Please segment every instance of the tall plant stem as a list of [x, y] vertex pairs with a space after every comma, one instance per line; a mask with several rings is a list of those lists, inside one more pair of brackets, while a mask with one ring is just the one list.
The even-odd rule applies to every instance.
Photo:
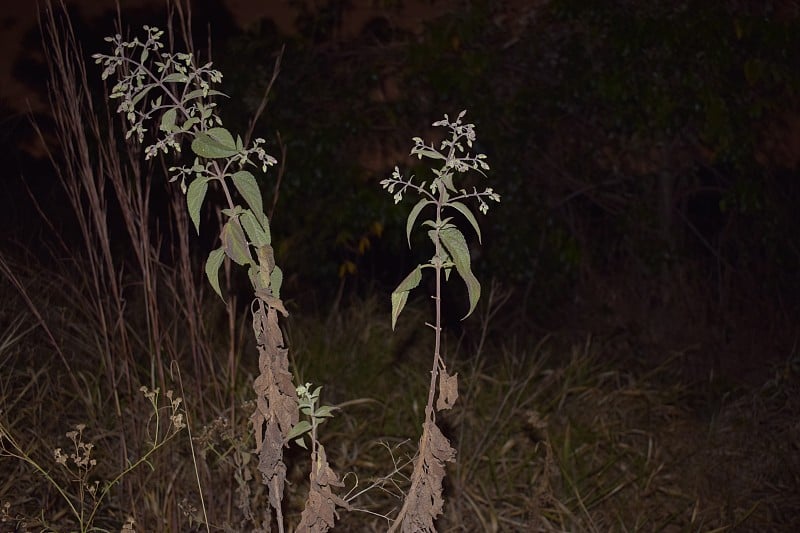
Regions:
[[[434, 354], [432, 367], [422, 435], [420, 439], [420, 445], [411, 478], [412, 482], [401, 509], [388, 532], [393, 533], [401, 527], [404, 518], [407, 513], [411, 501], [415, 499], [414, 495], [419, 491], [419, 486], [424, 477], [424, 458], [427, 454], [429, 445], [428, 428], [428, 423], [435, 423], [434, 401], [436, 390], [436, 385], [440, 370], [443, 365], [440, 352], [441, 346], [441, 307], [442, 285], [441, 281], [442, 265], [440, 259], [442, 255], [442, 245], [439, 235], [439, 231], [437, 228], [435, 236], [436, 255], [434, 260], [435, 280], [435, 323], [433, 327], [435, 334]], [[441, 203], [437, 207], [437, 221], [441, 221]]]

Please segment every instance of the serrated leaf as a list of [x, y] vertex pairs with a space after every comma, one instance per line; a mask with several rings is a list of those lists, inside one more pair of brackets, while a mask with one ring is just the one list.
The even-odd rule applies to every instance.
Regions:
[[482, 238], [480, 228], [478, 223], [470, 209], [464, 204], [458, 201], [454, 201], [447, 204], [449, 207], [453, 207], [457, 210], [468, 220], [475, 230], [478, 237], [479, 243], [482, 243]]
[[396, 322], [408, 299], [409, 292], [418, 286], [421, 280], [421, 269], [418, 265], [397, 287], [391, 294], [392, 312], [392, 329], [395, 329]]
[[407, 237], [409, 247], [411, 247], [410, 238], [411, 231], [416, 220], [422, 209], [427, 205], [434, 202], [423, 198], [418, 201], [414, 206], [408, 215], [406, 227]]
[[204, 177], [198, 177], [191, 182], [186, 193], [189, 215], [199, 235], [200, 212], [208, 187], [208, 178]]
[[205, 273], [214, 291], [224, 300], [219, 283], [219, 269], [223, 262], [225, 255], [224, 250], [220, 247], [210, 252], [205, 265]]
[[251, 210], [247, 209], [242, 212], [240, 219], [242, 225], [250, 242], [258, 247], [270, 244], [268, 235], [261, 226], [254, 215]]
[[162, 81], [166, 83], [173, 82], [184, 82], [188, 81], [188, 77], [184, 74], [180, 73], [173, 73], [164, 77]]
[[302, 420], [295, 424], [292, 428], [289, 433], [286, 437], [286, 441], [291, 440], [304, 434], [311, 430], [312, 426], [307, 420]]
[[467, 313], [463, 318], [467, 318], [474, 310], [480, 297], [481, 287], [477, 279], [471, 271], [469, 248], [463, 235], [456, 227], [451, 225], [440, 230], [439, 234], [442, 243], [451, 257], [458, 273], [467, 285], [470, 307]]
[[177, 114], [177, 109], [173, 107], [169, 109], [163, 114], [161, 119], [160, 130], [167, 132], [171, 132], [175, 125]]
[[256, 180], [252, 173], [242, 170], [233, 174], [231, 178], [235, 187], [245, 200], [259, 221], [266, 218], [263, 213], [263, 203], [261, 193]]
[[233, 217], [228, 220], [223, 227], [220, 235], [223, 248], [227, 256], [240, 265], [249, 264], [252, 260], [243, 229], [237, 217]]
[[205, 132], [199, 132], [193, 141], [191, 147], [192, 151], [199, 156], [211, 159], [230, 157], [237, 154], [238, 152], [230, 132], [224, 128], [219, 127], [210, 129]]

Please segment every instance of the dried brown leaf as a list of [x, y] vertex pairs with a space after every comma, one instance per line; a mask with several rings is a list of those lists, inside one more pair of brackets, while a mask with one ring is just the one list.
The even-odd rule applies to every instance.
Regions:
[[[442, 494], [442, 484], [445, 474], [445, 463], [454, 461], [456, 453], [445, 436], [441, 432], [433, 420], [427, 420], [423, 427], [423, 433], [420, 443], [420, 454], [415, 463], [415, 468], [412, 477], [412, 485], [398, 519], [402, 520], [401, 529], [402, 533], [435, 532], [435, 519], [442, 514], [444, 502]], [[393, 526], [391, 530], [395, 530], [397, 526]]]
[[338, 515], [336, 511], [337, 506], [350, 510], [349, 504], [344, 500], [332, 492], [331, 487], [343, 487], [344, 484], [330, 467], [327, 461], [326, 455], [323, 445], [318, 445], [317, 455], [313, 463], [310, 478], [310, 488], [308, 498], [301, 516], [301, 521], [296, 530], [298, 532], [324, 533], [333, 527]]
[[436, 407], [437, 411], [451, 409], [454, 405], [458, 397], [458, 375], [457, 373], [451, 376], [444, 369], [439, 372], [439, 394], [437, 400]]
[[285, 311], [282, 307], [258, 298], [254, 302], [253, 325], [259, 353], [259, 374], [254, 381], [254, 389], [256, 396], [256, 408], [251, 417], [256, 443], [256, 451], [259, 455], [258, 468], [262, 475], [262, 481], [268, 488], [270, 504], [281, 518], [281, 505], [286, 475], [286, 466], [282, 459], [283, 448], [286, 437], [299, 418], [297, 394], [289, 370], [288, 353], [278, 322], [278, 310]]

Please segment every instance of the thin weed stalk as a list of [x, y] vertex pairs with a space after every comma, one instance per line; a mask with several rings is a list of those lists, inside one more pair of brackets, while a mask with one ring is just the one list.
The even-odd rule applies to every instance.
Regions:
[[[279, 326], [278, 315], [288, 315], [280, 296], [283, 273], [275, 263], [269, 220], [264, 211], [262, 195], [255, 178], [246, 168], [259, 165], [264, 172], [277, 161], [264, 151], [262, 138], [246, 143], [223, 127], [221, 118], [216, 114], [214, 98], [223, 94], [211, 88], [223, 78], [210, 62], [202, 66], [194, 65], [194, 54], [165, 52], [161, 38], [165, 32], [145, 25], [146, 38], [124, 41], [120, 32], [106, 39], [112, 46], [112, 55], [94, 54], [95, 61], [104, 67], [102, 79], [115, 75], [118, 79], [108, 98], [120, 100], [118, 111], [126, 120], [126, 137], [144, 142], [145, 126], [159, 120], [155, 142], [144, 148], [145, 160], [172, 150], [180, 154], [183, 139], [191, 139], [191, 151], [197, 156], [193, 165], [170, 167], [171, 181], [179, 180], [194, 228], [199, 232], [202, 208], [210, 185], [216, 186], [224, 198], [219, 247], [211, 252], [206, 260], [205, 271], [212, 288], [222, 298], [219, 277], [221, 266], [228, 273], [228, 260], [246, 267], [255, 297], [251, 304], [253, 329], [259, 353], [259, 373], [253, 384], [257, 406], [251, 417], [263, 483], [267, 486], [270, 505], [274, 511], [279, 532], [284, 530], [283, 498], [287, 467], [283, 460], [283, 448], [289, 440], [298, 440], [309, 431], [313, 445], [310, 492], [300, 525], [311, 531], [327, 531], [333, 524], [335, 511], [331, 488], [341, 484], [326, 462], [324, 449], [318, 442], [316, 428], [330, 414], [329, 407], [315, 408], [320, 389], [306, 413], [312, 421], [299, 421], [300, 388], [292, 385], [287, 346]], [[236, 370], [235, 345], [229, 345], [228, 369], [232, 380]], [[228, 328], [233, 340], [235, 328], [233, 321], [235, 301], [228, 301]], [[266, 102], [267, 91], [250, 129], [249, 135]], [[279, 57], [273, 76], [273, 82], [280, 66]]]
[[[180, 361], [185, 346], [173, 341], [186, 337], [193, 363], [192, 367], [199, 377], [214, 374], [214, 362], [200, 315], [202, 294], [197, 291], [185, 232], [182, 241], [175, 239], [176, 267], [172, 270], [158, 261], [158, 254], [163, 242], [157, 226], [153, 228], [150, 200], [153, 193], [154, 168], [142, 166], [139, 148], [131, 144], [121, 147], [114, 124], [116, 120], [106, 107], [98, 112], [93, 101], [82, 52], [62, 1], [46, 3], [40, 14], [45, 56], [50, 73], [49, 98], [54, 119], [55, 133], [60, 142], [58, 153], [52, 151], [46, 135], [37, 124], [33, 124], [52, 164], [77, 224], [80, 245], [76, 247], [60, 236], [46, 207], [35, 205], [53, 232], [52, 237], [62, 248], [53, 258], [66, 254], [70, 261], [57, 261], [68, 269], [63, 276], [64, 283], [54, 284], [55, 290], [74, 303], [83, 315], [74, 318], [89, 320], [81, 349], [93, 350], [99, 358], [102, 378], [98, 380], [97, 405], [85, 395], [94, 387], [72, 369], [61, 342], [54, 337], [37, 301], [28, 293], [18, 275], [19, 269], [2, 260], [0, 272], [11, 281], [43, 328], [63, 363], [76, 394], [85, 399], [87, 410], [97, 417], [102, 391], [108, 392], [120, 435], [119, 464], [128, 464], [132, 444], [144, 438], [136, 424], [131, 424], [126, 404], [144, 378], [152, 390], [159, 388], [168, 378], [166, 361]], [[127, 240], [134, 267], [125, 269], [112, 244], [121, 243], [111, 226], [112, 210], [118, 207], [122, 223], [122, 239]], [[164, 305], [168, 300], [174, 303], [173, 313], [188, 316], [190, 334], [186, 336], [170, 330]], [[221, 387], [207, 388], [196, 379], [195, 396], [207, 400], [196, 404], [201, 412]], [[143, 487], [135, 488], [135, 477], [125, 475], [123, 500], [134, 501], [135, 495], [143, 493]], [[175, 219], [177, 228], [186, 227], [186, 217]], [[171, 301], [162, 297], [165, 286], [173, 296]], [[148, 368], [143, 369], [140, 362], [143, 354], [148, 358]], [[136, 327], [143, 321], [144, 336]]]
[[445, 474], [445, 463], [454, 461], [456, 452], [436, 424], [436, 412], [451, 409], [458, 398], [458, 374], [450, 375], [441, 354], [442, 314], [442, 276], [449, 277], [453, 268], [466, 284], [469, 301], [469, 309], [465, 317], [472, 313], [480, 297], [481, 285], [472, 272], [470, 253], [464, 235], [452, 221], [456, 215], [466, 219], [481, 240], [480, 226], [472, 212], [462, 201], [469, 199], [477, 199], [480, 212], [485, 214], [488, 210], [487, 200], [499, 202], [500, 198], [490, 187], [479, 193], [476, 187], [470, 192], [453, 184], [455, 175], [474, 170], [481, 174], [489, 168], [484, 154], [472, 155], [466, 148], [471, 148], [476, 138], [473, 124], [462, 124], [466, 111], [462, 111], [452, 122], [448, 116], [432, 125], [450, 129], [451, 137], [444, 140], [439, 148], [427, 144], [419, 137], [415, 137], [411, 155], [442, 161], [442, 166], [432, 171], [434, 176], [431, 182], [414, 183], [414, 175], [404, 180], [396, 166], [391, 178], [383, 180], [381, 184], [390, 193], [394, 194], [395, 203], [399, 203], [406, 191], [416, 192], [421, 198], [409, 212], [406, 228], [407, 238], [411, 247], [411, 231], [420, 213], [427, 207], [433, 207], [435, 216], [420, 224], [431, 228], [427, 233], [434, 246], [434, 254], [428, 263], [420, 264], [402, 281], [391, 295], [393, 328], [408, 299], [409, 292], [420, 284], [423, 269], [433, 268], [435, 279], [435, 324], [428, 324], [434, 331], [434, 354], [422, 433], [411, 479], [411, 485], [400, 510], [389, 531], [435, 531], [435, 520], [443, 511], [442, 485]]

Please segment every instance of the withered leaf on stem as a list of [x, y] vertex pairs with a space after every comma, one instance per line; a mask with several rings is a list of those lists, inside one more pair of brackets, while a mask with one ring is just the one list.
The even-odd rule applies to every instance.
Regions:
[[350, 504], [332, 492], [331, 487], [343, 487], [344, 484], [328, 464], [325, 451], [323, 445], [318, 445], [317, 456], [313, 462], [310, 477], [310, 488], [308, 498], [301, 516], [301, 521], [297, 528], [298, 532], [324, 533], [333, 527], [338, 515], [336, 511], [336, 506], [351, 510]]
[[443, 511], [442, 483], [445, 475], [445, 463], [454, 461], [456, 453], [445, 436], [441, 432], [433, 420], [427, 420], [424, 425], [423, 435], [420, 444], [421, 455], [417, 459], [412, 477], [412, 486], [404, 505], [401, 529], [403, 533], [435, 532], [434, 521]]
[[281, 520], [281, 504], [286, 474], [286, 466], [282, 459], [282, 450], [286, 436], [299, 419], [297, 394], [289, 371], [288, 350], [284, 345], [284, 340], [278, 324], [278, 313], [276, 308], [257, 298], [253, 309], [253, 326], [259, 353], [259, 374], [254, 381], [253, 387], [256, 394], [256, 408], [251, 416], [256, 442], [256, 451], [259, 455], [259, 468], [263, 482], [268, 488], [270, 503]]
[[458, 373], [451, 376], [443, 369], [439, 372], [439, 394], [437, 400], [436, 407], [437, 411], [451, 409], [454, 405], [458, 397]]

